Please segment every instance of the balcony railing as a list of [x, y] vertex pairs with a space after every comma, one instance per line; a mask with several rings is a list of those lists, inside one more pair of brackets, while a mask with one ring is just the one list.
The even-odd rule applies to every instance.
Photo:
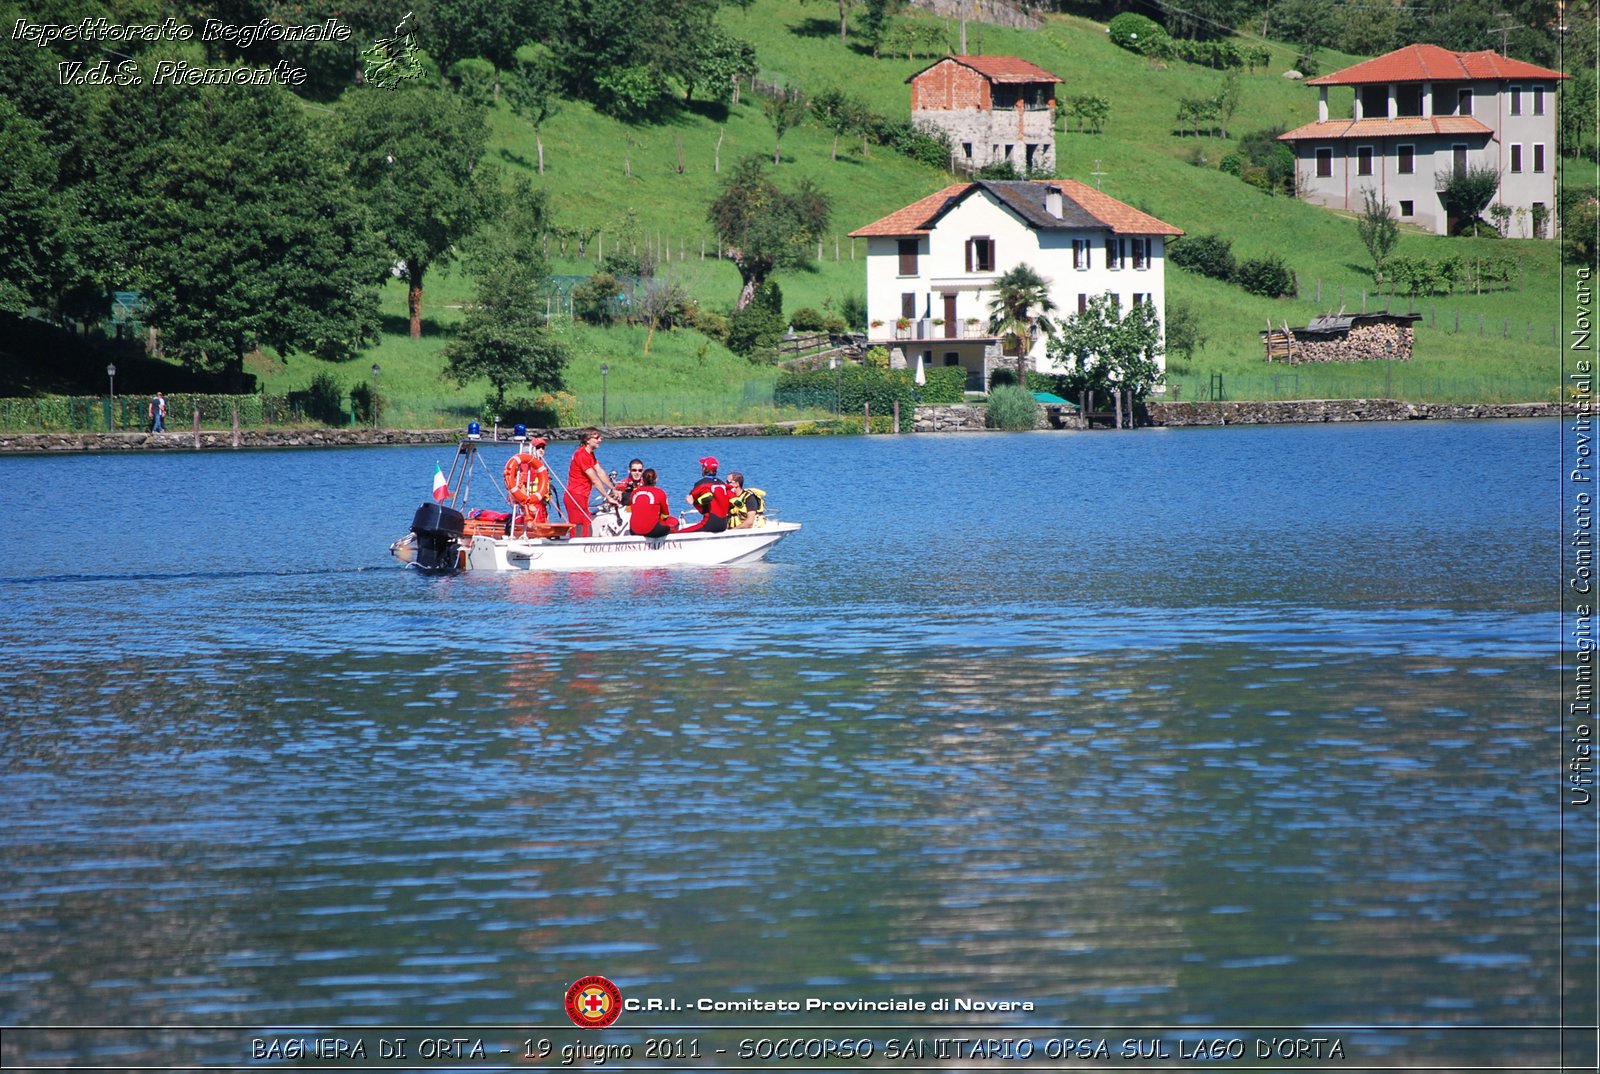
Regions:
[[993, 338], [985, 322], [980, 321], [970, 324], [960, 320], [953, 326], [927, 318], [912, 319], [907, 326], [902, 328], [894, 321], [872, 329], [869, 333], [870, 339], [921, 340], [958, 339], [976, 339]]

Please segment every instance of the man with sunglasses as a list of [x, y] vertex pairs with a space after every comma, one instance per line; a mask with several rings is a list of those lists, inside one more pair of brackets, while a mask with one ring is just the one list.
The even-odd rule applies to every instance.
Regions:
[[570, 535], [574, 537], [591, 537], [593, 519], [589, 509], [590, 494], [597, 486], [607, 502], [617, 503], [616, 491], [609, 477], [597, 462], [596, 451], [603, 438], [598, 428], [588, 427], [580, 432], [580, 444], [570, 464], [563, 504], [568, 522], [573, 525]]

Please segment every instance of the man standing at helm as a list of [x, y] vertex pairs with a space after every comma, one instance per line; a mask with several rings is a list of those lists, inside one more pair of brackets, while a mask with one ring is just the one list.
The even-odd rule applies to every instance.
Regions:
[[596, 456], [596, 451], [603, 438], [598, 428], [588, 427], [580, 431], [580, 444], [571, 461], [563, 503], [568, 521], [573, 525], [571, 537], [592, 537], [592, 518], [589, 509], [591, 491], [597, 487], [608, 502], [617, 503], [617, 497], [609, 476], [600, 468]]
[[516, 510], [512, 534], [526, 536], [531, 525], [540, 525], [548, 522], [548, 503], [551, 493], [551, 474], [544, 460], [544, 451], [547, 445], [546, 438], [536, 437], [522, 445], [506, 464], [505, 477], [508, 498]]

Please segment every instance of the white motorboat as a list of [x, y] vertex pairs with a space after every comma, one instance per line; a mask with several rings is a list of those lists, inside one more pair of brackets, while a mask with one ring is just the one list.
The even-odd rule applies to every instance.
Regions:
[[479, 441], [463, 440], [444, 486], [444, 501], [423, 503], [415, 513], [409, 533], [392, 544], [390, 552], [404, 563], [429, 571], [573, 571], [728, 565], [758, 561], [778, 542], [801, 529], [801, 524], [760, 517], [753, 526], [719, 532], [672, 533], [650, 540], [630, 533], [624, 513], [612, 508], [596, 514], [592, 537], [568, 537], [566, 524], [547, 524], [539, 529], [548, 536], [511, 536], [504, 515], [488, 519], [469, 516], [467, 505], [475, 464], [481, 465]]

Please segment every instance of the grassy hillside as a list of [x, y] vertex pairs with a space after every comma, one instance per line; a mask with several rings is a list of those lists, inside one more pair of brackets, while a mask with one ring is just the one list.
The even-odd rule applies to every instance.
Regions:
[[[1524, 275], [1508, 292], [1425, 299], [1416, 360], [1401, 367], [1285, 370], [1264, 364], [1258, 333], [1267, 321], [1297, 323], [1340, 304], [1360, 310], [1362, 290], [1372, 286], [1370, 261], [1349, 218], [1255, 190], [1214, 167], [1234, 142], [1172, 133], [1176, 98], [1209, 95], [1222, 83], [1222, 73], [1181, 63], [1160, 66], [1110, 44], [1102, 24], [1054, 15], [1040, 33], [969, 25], [969, 50], [1023, 56], [1063, 76], [1062, 97], [1097, 92], [1112, 102], [1104, 134], [1062, 133], [1059, 174], [1089, 182], [1192, 233], [1216, 231], [1232, 238], [1238, 256], [1281, 255], [1298, 275], [1302, 297], [1271, 301], [1171, 268], [1168, 294], [1195, 304], [1208, 342], [1194, 360], [1173, 370], [1183, 398], [1193, 398], [1221, 372], [1233, 397], [1261, 394], [1391, 394], [1433, 398], [1541, 398], [1557, 389], [1554, 361], [1559, 252], [1555, 242], [1447, 239], [1409, 232], [1397, 252], [1426, 257], [1514, 254]], [[584, 260], [551, 247], [555, 272], [591, 273], [602, 244], [633, 243], [668, 252], [660, 270], [681, 280], [704, 305], [726, 308], [738, 294], [738, 276], [730, 264], [716, 260], [704, 208], [718, 189], [717, 155], [724, 167], [745, 155], [772, 155], [773, 131], [749, 93], [734, 107], [698, 105], [660, 124], [630, 127], [568, 101], [542, 129], [547, 167], [539, 182], [549, 193], [557, 225], [600, 229]], [[785, 185], [809, 175], [833, 198], [833, 220], [821, 260], [809, 271], [779, 274], [787, 308], [820, 307], [864, 291], [864, 267], [845, 233], [948, 183], [949, 175], [847, 137], [831, 161], [832, 134], [809, 123], [785, 135], [778, 177]], [[864, 98], [881, 114], [904, 115], [910, 101], [906, 78], [932, 61], [928, 56], [875, 59], [854, 44], [841, 45], [826, 7], [789, 0], [758, 0], [725, 16], [729, 30], [756, 43], [765, 81], [817, 91], [837, 87]], [[744, 397], [744, 382], [770, 382], [771, 372], [751, 366], [693, 332], [658, 334], [649, 360], [642, 357], [643, 333], [577, 328], [572, 336], [580, 354], [569, 379], [587, 414], [598, 416], [599, 364], [610, 362], [613, 388], [626, 368], [629, 381], [687, 395], [724, 381], [728, 400]], [[432, 408], [452, 399], [457, 410], [476, 406], [487, 387], [470, 387], [461, 397], [437, 379], [439, 331], [414, 344], [403, 336], [403, 293], [396, 282], [384, 294], [391, 333], [369, 359], [335, 373], [350, 382], [364, 379], [373, 359], [383, 365], [383, 393], [421, 421]], [[1294, 59], [1288, 47], [1274, 47], [1271, 69], [1242, 75], [1243, 100], [1231, 134], [1314, 118], [1316, 92], [1280, 75]], [[506, 108], [492, 112], [491, 158], [509, 173], [534, 174], [534, 132]], [[446, 270], [431, 274], [426, 297], [430, 328], [448, 330], [471, 282]], [[298, 357], [259, 369], [271, 391], [304, 386], [323, 367]], [[1324, 53], [1324, 71], [1356, 59]], [[1334, 115], [1348, 108], [1348, 90], [1333, 94]]]

